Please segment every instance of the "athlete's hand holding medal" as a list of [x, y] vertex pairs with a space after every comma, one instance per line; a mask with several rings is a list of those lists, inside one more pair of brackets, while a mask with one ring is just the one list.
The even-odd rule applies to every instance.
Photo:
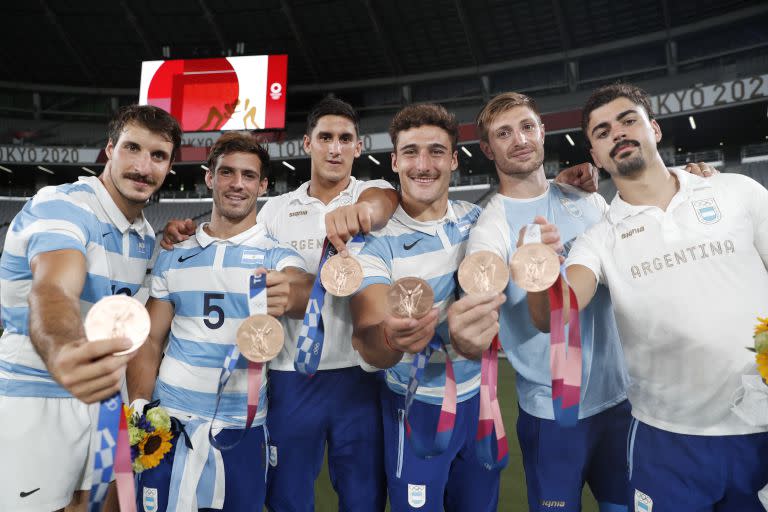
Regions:
[[390, 287], [387, 297], [387, 305], [388, 313], [382, 323], [385, 340], [390, 349], [400, 352], [415, 354], [422, 352], [433, 338], [438, 319], [438, 311], [434, 306], [434, 292], [430, 286], [425, 280], [414, 277], [405, 277], [394, 282]]

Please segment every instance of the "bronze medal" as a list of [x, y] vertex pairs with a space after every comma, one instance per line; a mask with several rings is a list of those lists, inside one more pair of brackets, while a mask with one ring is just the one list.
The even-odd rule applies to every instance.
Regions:
[[428, 314], [434, 303], [434, 292], [428, 283], [422, 279], [413, 277], [406, 277], [398, 280], [392, 284], [387, 295], [387, 303], [389, 311], [393, 316], [405, 318], [409, 317], [416, 318], [421, 318]]
[[510, 262], [511, 277], [518, 287], [530, 292], [539, 292], [550, 288], [558, 278], [560, 269], [559, 257], [551, 247], [540, 243], [528, 243], [518, 248]]
[[87, 313], [84, 323], [86, 338], [91, 341], [124, 337], [130, 339], [133, 345], [130, 349], [115, 353], [115, 355], [122, 355], [130, 353], [138, 349], [146, 340], [150, 330], [150, 317], [144, 306], [137, 300], [129, 296], [121, 295], [106, 296], [94, 304]]
[[348, 296], [357, 291], [361, 284], [363, 279], [363, 272], [360, 264], [353, 256], [343, 257], [339, 255], [334, 255], [326, 261], [321, 270], [320, 275], [321, 281], [326, 291], [332, 295], [339, 297], [343, 297]]
[[256, 314], [250, 316], [243, 321], [236, 333], [236, 341], [241, 354], [247, 359], [253, 362], [260, 363], [267, 362], [278, 355], [284, 344], [284, 335], [281, 323], [272, 316], [265, 314]]
[[502, 293], [506, 288], [509, 278], [509, 270], [503, 259], [494, 253], [489, 251], [480, 251], [467, 256], [462, 262], [458, 271], [458, 280], [463, 290], [468, 294], [496, 293]]

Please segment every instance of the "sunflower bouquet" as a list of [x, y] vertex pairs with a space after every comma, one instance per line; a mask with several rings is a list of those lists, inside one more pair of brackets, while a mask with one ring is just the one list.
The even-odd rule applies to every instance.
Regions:
[[764, 318], [757, 317], [758, 323], [754, 331], [754, 348], [748, 348], [756, 353], [756, 360], [758, 371], [764, 382], [768, 385], [768, 317]]
[[135, 411], [130, 407], [128, 411], [128, 432], [131, 451], [132, 465], [134, 473], [139, 474], [145, 470], [156, 467], [167, 453], [171, 450], [172, 431], [171, 426], [171, 419], [167, 412], [159, 406], [159, 401], [154, 401], [145, 405], [142, 412]]

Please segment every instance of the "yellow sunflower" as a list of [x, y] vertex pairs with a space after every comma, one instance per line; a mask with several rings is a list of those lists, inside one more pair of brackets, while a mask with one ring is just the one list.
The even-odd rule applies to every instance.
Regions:
[[150, 469], [158, 465], [166, 453], [171, 450], [171, 445], [172, 433], [165, 429], [158, 429], [148, 434], [138, 443], [139, 454], [136, 461], [145, 469]]
[[768, 384], [768, 353], [756, 353], [756, 359], [758, 371], [764, 381]]
[[764, 318], [762, 318], [758, 317], [757, 319], [759, 323], [755, 326], [754, 335], [756, 336], [764, 332], [768, 332], [768, 317]]

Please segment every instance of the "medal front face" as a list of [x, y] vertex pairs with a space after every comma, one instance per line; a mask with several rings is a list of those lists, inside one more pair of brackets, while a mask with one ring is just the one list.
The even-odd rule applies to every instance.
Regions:
[[503, 259], [494, 253], [489, 251], [480, 251], [470, 255], [463, 260], [458, 271], [458, 276], [459, 282], [462, 288], [467, 294], [502, 293], [506, 288], [509, 278], [509, 270]]
[[560, 268], [559, 256], [549, 246], [539, 243], [529, 243], [518, 248], [511, 260], [510, 267], [512, 279], [518, 287], [530, 292], [538, 292], [546, 290], [551, 287], [558, 277]]
[[247, 359], [253, 362], [260, 363], [266, 362], [277, 356], [282, 349], [284, 342], [284, 335], [282, 326], [278, 320], [268, 314], [258, 314], [250, 316], [243, 321], [236, 334], [236, 341], [241, 354]]
[[428, 283], [420, 278], [410, 277], [406, 277], [398, 280], [390, 286], [387, 296], [387, 304], [389, 312], [394, 316], [405, 318], [421, 318], [428, 314], [434, 303], [434, 292]]
[[353, 256], [343, 257], [339, 255], [334, 255], [326, 261], [321, 270], [320, 275], [321, 281], [326, 291], [331, 294], [338, 297], [348, 296], [357, 291], [362, 283], [363, 277], [363, 272], [360, 264]]
[[137, 300], [126, 295], [114, 295], [105, 297], [91, 307], [84, 322], [86, 338], [91, 341], [124, 337], [129, 339], [133, 344], [131, 348], [125, 351], [115, 353], [115, 355], [122, 355], [130, 353], [138, 349], [146, 340], [150, 330], [150, 317], [145, 307]]

